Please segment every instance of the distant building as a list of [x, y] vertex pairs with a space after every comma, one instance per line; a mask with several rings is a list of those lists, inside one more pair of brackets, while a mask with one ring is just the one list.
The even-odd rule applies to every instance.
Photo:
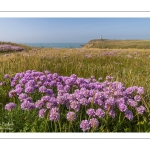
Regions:
[[102, 34], [100, 37], [101, 41], [102, 39]]

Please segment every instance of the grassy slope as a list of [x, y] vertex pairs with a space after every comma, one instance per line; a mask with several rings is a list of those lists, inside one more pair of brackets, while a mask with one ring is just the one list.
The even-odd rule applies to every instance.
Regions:
[[95, 48], [101, 48], [116, 49], [116, 48], [119, 49], [126, 49], [130, 48], [143, 49], [150, 49], [150, 40], [92, 40], [88, 42], [84, 47]]
[[[72, 74], [76, 74], [77, 76], [82, 77], [88, 78], [93, 74], [97, 79], [101, 77], [105, 78], [108, 74], [114, 76], [115, 80], [123, 83], [127, 87], [135, 85], [140, 86], [144, 86], [145, 92], [143, 99], [146, 101], [146, 105], [150, 108], [150, 102], [149, 104], [150, 94], [150, 71], [149, 67], [150, 61], [150, 50], [131, 49], [127, 50], [112, 50], [88, 49], [83, 48], [79, 49], [53, 49], [41, 48], [43, 49], [32, 50], [28, 52], [24, 51], [25, 52], [20, 52], [5, 54], [0, 54], [0, 80], [4, 80], [3, 79], [4, 74], [10, 74], [12, 75], [16, 73], [21, 72], [28, 70], [32, 70], [43, 71], [48, 70], [52, 72], [52, 73], [56, 72], [60, 75], [69, 76]], [[140, 129], [134, 126], [133, 130], [126, 130], [129, 131], [135, 131], [135, 132], [139, 131], [141, 132], [150, 131], [150, 127], [148, 118], [143, 118], [146, 120], [143, 125], [140, 126]], [[6, 91], [0, 91], [0, 103], [1, 109], [4, 105], [9, 99]], [[119, 125], [121, 126], [116, 128], [123, 130], [124, 125]]]
[[6, 42], [0, 41], [0, 45], [6, 44], [14, 46], [18, 46], [22, 47], [25, 51], [31, 50], [33, 48], [28, 46], [27, 45], [14, 43], [10, 42]]

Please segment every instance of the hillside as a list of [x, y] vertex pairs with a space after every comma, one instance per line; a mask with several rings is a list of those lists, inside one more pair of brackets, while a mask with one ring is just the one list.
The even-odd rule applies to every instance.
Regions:
[[87, 48], [96, 48], [105, 49], [103, 48], [112, 49], [126, 49], [130, 48], [143, 49], [150, 49], [150, 40], [112, 40], [102, 39], [104, 40], [98, 39], [94, 39], [96, 40], [91, 40], [86, 44], [82, 47]]
[[11, 52], [22, 51], [31, 49], [31, 47], [21, 44], [14, 43], [10, 42], [4, 42], [0, 41], [0, 52]]

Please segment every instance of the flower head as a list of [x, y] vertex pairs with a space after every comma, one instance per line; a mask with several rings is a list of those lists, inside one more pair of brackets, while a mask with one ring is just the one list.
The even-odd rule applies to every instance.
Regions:
[[110, 109], [108, 113], [110, 117], [111, 116], [113, 119], [115, 116], [116, 115], [114, 110], [112, 109]]
[[76, 119], [76, 115], [75, 112], [68, 112], [66, 117], [68, 121], [74, 121]]
[[39, 116], [40, 118], [44, 118], [44, 115], [46, 111], [46, 109], [40, 109], [39, 112]]
[[11, 90], [9, 93], [9, 97], [11, 98], [15, 96], [16, 96], [16, 91], [15, 90]]
[[140, 101], [141, 99], [142, 98], [138, 95], [134, 96], [134, 98], [135, 101]]
[[34, 92], [34, 88], [30, 86], [29, 86], [25, 88], [25, 92], [27, 93], [31, 93], [30, 94]]
[[97, 117], [98, 115], [99, 118], [103, 118], [105, 115], [105, 111], [103, 109], [99, 108], [98, 108], [95, 113]]
[[142, 87], [140, 87], [136, 90], [138, 90], [137, 93], [141, 95], [144, 94], [144, 88]]
[[134, 119], [133, 118], [133, 114], [130, 110], [126, 110], [125, 113], [126, 118], [130, 120]]
[[51, 109], [50, 112], [50, 120], [53, 121], [58, 121], [60, 118], [59, 108], [55, 107]]
[[121, 103], [120, 105], [119, 103], [119, 109], [121, 112], [125, 112], [127, 110], [127, 106], [126, 105]]
[[80, 128], [84, 131], [89, 130], [91, 127], [89, 122], [87, 121], [89, 120], [82, 120], [81, 125], [80, 123]]
[[90, 119], [89, 123], [92, 128], [95, 129], [99, 126], [99, 123], [97, 119], [95, 118], [91, 118], [93, 119]]
[[80, 107], [80, 105], [78, 101], [73, 101], [70, 103], [70, 107], [76, 111], [79, 111]]
[[29, 96], [27, 94], [23, 93], [21, 93], [18, 98], [21, 100], [23, 100], [27, 98]]
[[38, 100], [37, 102], [36, 100], [35, 107], [39, 109], [40, 109], [44, 106], [44, 102], [42, 100]]
[[136, 109], [138, 113], [139, 114], [143, 114], [145, 112], [146, 108], [144, 106], [140, 106], [136, 108]]
[[21, 109], [26, 110], [30, 110], [35, 108], [35, 104], [30, 102], [26, 100], [22, 102], [24, 103], [21, 104]]
[[17, 106], [16, 105], [16, 104], [11, 102], [7, 104], [6, 103], [5, 108], [6, 110], [10, 111]]
[[85, 112], [87, 113], [89, 117], [95, 117], [95, 110], [91, 108], [90, 108]]
[[6, 79], [10, 78], [10, 75], [9, 74], [5, 74], [4, 77]]
[[136, 107], [137, 106], [137, 102], [131, 99], [129, 99], [127, 103], [129, 103], [127, 104], [133, 107]]
[[39, 89], [39, 92], [44, 93], [48, 92], [47, 91], [47, 88], [45, 86], [41, 86]]

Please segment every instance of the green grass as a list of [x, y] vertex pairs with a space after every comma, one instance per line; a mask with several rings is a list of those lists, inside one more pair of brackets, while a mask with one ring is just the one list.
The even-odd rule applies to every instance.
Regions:
[[126, 49], [130, 48], [143, 49], [150, 49], [150, 40], [104, 40], [96, 39], [98, 40], [92, 40], [87, 43], [87, 45], [86, 43], [84, 47], [93, 48], [98, 48], [102, 49], [106, 48], [111, 49]]
[[[0, 81], [2, 81], [4, 74], [8, 74], [13, 75], [19, 72], [23, 72], [27, 70], [31, 70], [42, 71], [48, 70], [52, 73], [57, 73], [64, 76], [70, 76], [71, 74], [75, 74], [79, 77], [90, 78], [93, 74], [97, 79], [102, 76], [104, 80], [107, 75], [112, 75], [116, 81], [122, 82], [126, 87], [133, 86], [135, 85], [144, 87], [145, 93], [143, 99], [145, 102], [149, 110], [150, 106], [150, 101], [149, 103], [150, 95], [150, 50], [133, 49], [123, 50], [124, 49], [118, 50], [94, 49], [88, 49], [84, 48], [78, 49], [61, 49], [49, 48], [31, 49], [32, 50], [22, 52], [18, 52], [5, 54], [1, 53], [0, 56]], [[24, 112], [18, 108], [18, 110], [12, 112], [14, 123], [13, 131], [16, 132], [54, 132], [56, 127], [56, 132], [60, 132], [59, 128], [59, 124], [55, 125], [50, 123], [50, 121], [46, 122], [36, 116], [37, 112], [34, 111], [30, 113], [28, 112]], [[119, 122], [117, 119], [111, 120], [102, 120], [100, 128], [97, 132], [149, 132], [150, 130], [149, 111], [142, 116], [132, 121], [123, 120]], [[0, 118], [1, 122], [8, 122], [11, 118], [10, 114], [4, 110], [4, 106], [7, 102], [12, 100], [8, 96], [9, 87], [3, 88], [0, 87], [0, 110], [1, 108]], [[69, 132], [68, 128], [69, 124], [61, 121], [62, 128], [61, 132]], [[80, 129], [76, 127], [79, 124], [77, 123], [71, 127], [70, 131], [73, 132], [80, 131]], [[87, 54], [92, 56], [90, 58], [86, 57]], [[53, 128], [49, 129], [50, 125]]]

